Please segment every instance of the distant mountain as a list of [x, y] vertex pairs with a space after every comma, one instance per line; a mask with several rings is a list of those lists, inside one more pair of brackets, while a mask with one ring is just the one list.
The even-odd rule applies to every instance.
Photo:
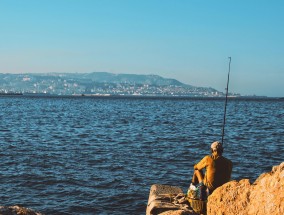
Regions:
[[116, 74], [105, 72], [95, 72], [91, 73], [51, 73], [47, 74], [39, 73], [13, 74], [6, 74], [0, 73], [0, 93], [45, 93], [59, 95], [89, 94], [102, 95], [123, 95], [168, 96], [190, 96], [213, 97], [222, 97], [224, 94], [210, 87], [197, 87], [185, 84], [175, 79], [164, 78], [160, 76], [156, 75], [121, 74]]
[[192, 87], [192, 86], [184, 84], [174, 79], [163, 78], [163, 77], [156, 75], [149, 75], [127, 74], [116, 74], [105, 72], [94, 72], [92, 73], [85, 73], [81, 74], [75, 73], [64, 74], [60, 75], [66, 77], [79, 79], [85, 82], [109, 83], [114, 83], [118, 84], [118, 83], [139, 84], [145, 84], [159, 86], [171, 85]]

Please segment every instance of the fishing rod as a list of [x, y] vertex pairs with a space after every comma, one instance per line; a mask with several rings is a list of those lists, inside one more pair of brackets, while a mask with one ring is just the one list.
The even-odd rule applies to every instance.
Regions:
[[230, 73], [231, 57], [229, 57], [229, 68], [227, 80], [226, 95], [225, 103], [224, 112], [223, 122], [222, 135], [222, 142], [221, 142], [224, 148], [224, 137], [225, 129], [226, 115], [227, 105], [228, 95], [229, 79]]

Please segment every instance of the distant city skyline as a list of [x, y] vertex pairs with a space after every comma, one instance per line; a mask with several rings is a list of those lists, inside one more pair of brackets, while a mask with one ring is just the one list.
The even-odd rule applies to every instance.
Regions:
[[186, 84], [202, 87], [212, 87], [223, 92], [226, 86], [228, 67], [228, 57], [232, 57], [231, 72], [229, 91], [246, 95], [284, 97], [284, 40], [284, 29], [283, 25], [284, 17], [284, 2], [280, 0], [270, 1], [261, 0], [243, 1], [227, 1], [223, 0], [211, 1], [183, 0], [174, 1], [168, 0], [147, 0], [143, 1], [127, 0], [83, 0], [79, 1], [71, 0], [0, 0], [0, 73], [48, 73], [52, 72], [69, 73], [107, 72], [119, 74], [153, 74], [168, 78], [174, 78]]

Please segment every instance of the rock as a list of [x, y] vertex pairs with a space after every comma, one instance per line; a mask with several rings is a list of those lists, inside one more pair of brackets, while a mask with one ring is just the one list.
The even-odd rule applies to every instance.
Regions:
[[38, 212], [36, 212], [30, 209], [18, 206], [0, 206], [0, 215], [44, 215]]
[[181, 188], [175, 186], [163, 185], [155, 184], [151, 186], [146, 213], [146, 215], [194, 215], [195, 213], [190, 207], [187, 200], [186, 201], [185, 196], [182, 191]]
[[238, 181], [233, 181], [229, 182], [218, 188], [208, 197], [207, 210], [207, 215], [241, 215], [245, 214], [252, 215], [284, 215], [284, 162], [277, 166], [273, 167], [271, 172], [260, 175], [258, 179], [252, 184], [250, 184], [249, 180], [245, 179]]
[[192, 215], [192, 213], [181, 210], [171, 210], [158, 214], [161, 215]]

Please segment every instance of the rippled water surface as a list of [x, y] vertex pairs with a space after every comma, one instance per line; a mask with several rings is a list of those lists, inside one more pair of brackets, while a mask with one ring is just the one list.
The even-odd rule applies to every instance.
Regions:
[[[19, 204], [49, 214], [145, 214], [150, 186], [156, 183], [180, 186], [185, 192], [191, 179], [193, 165], [209, 152], [211, 141], [220, 140], [223, 120], [224, 101], [214, 99], [159, 99], [113, 98], [57, 97], [53, 98], [37, 97], [0, 97], [0, 164], [0, 205], [12, 205]], [[227, 111], [227, 121], [225, 133], [225, 149], [224, 156], [229, 158], [234, 162], [233, 179], [249, 178], [253, 181], [263, 172], [270, 171], [272, 166], [283, 162], [284, 152], [284, 100], [229, 100]]]

